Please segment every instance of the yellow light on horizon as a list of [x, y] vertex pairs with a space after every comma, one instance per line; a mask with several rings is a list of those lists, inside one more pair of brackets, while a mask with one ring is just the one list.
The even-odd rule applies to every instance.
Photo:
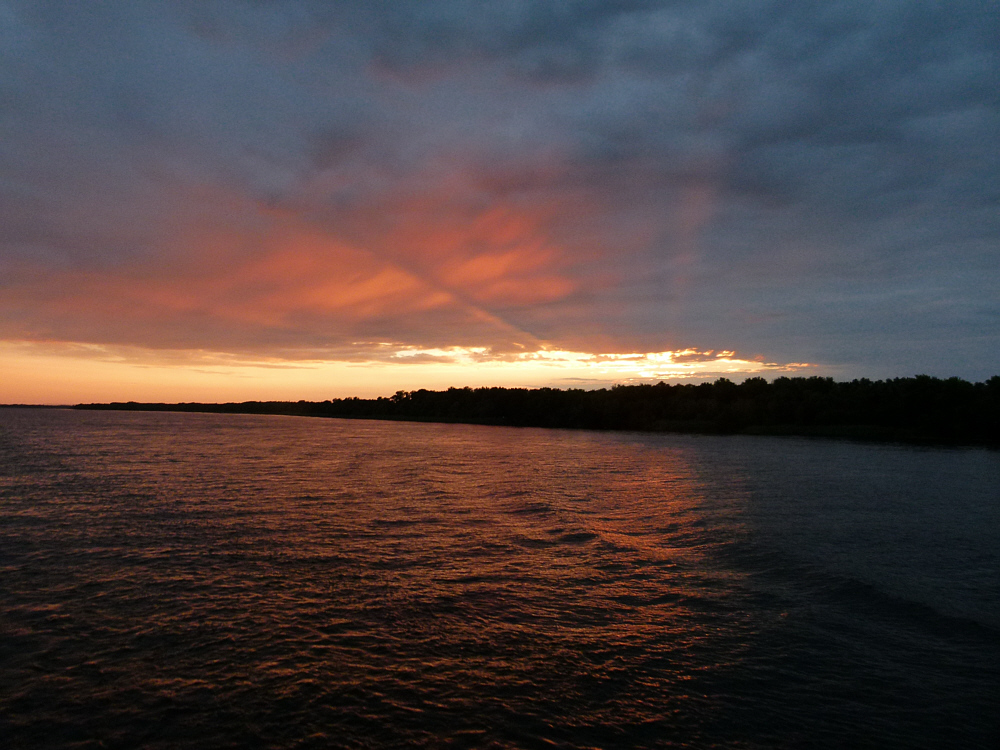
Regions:
[[388, 395], [396, 391], [471, 386], [590, 388], [664, 380], [707, 380], [719, 377], [793, 373], [816, 366], [805, 363], [784, 364], [737, 358], [733, 352], [695, 349], [642, 353], [592, 353], [549, 348], [517, 352], [497, 352], [487, 347], [447, 347], [425, 348], [387, 344], [369, 345], [354, 358], [307, 359], [241, 358], [222, 353], [154, 350], [93, 345], [22, 342], [0, 342], [0, 361], [4, 375], [0, 385], [0, 403], [61, 404], [133, 400], [171, 402], [189, 401], [316, 400], [350, 396], [369, 397]]

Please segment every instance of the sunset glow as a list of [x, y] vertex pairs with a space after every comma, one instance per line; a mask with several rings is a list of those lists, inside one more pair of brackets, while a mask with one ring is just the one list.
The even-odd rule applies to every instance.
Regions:
[[[312, 398], [479, 384], [600, 387], [611, 383], [799, 373], [850, 377], [925, 374], [984, 378], [996, 370], [997, 332], [996, 107], [987, 73], [994, 43], [971, 31], [930, 61], [899, 24], [859, 6], [842, 25], [812, 29], [816, 56], [795, 57], [797, 47], [733, 8], [662, 5], [514, 4], [486, 13], [457, 4], [302, 3], [254, 4], [53, 4], [16, 1], [0, 4], [0, 60], [5, 100], [0, 201], [0, 402], [72, 402], [96, 399]], [[858, 39], [831, 29], [878, 29], [901, 57], [890, 64], [846, 52]]]
[[1000, 512], [1000, 15], [996, 1], [583, 0], [0, 0], [0, 686], [0, 748], [417, 748], [997, 747], [996, 694], [1000, 679]]
[[691, 349], [675, 352], [609, 354], [548, 350], [517, 353], [496, 353], [484, 347], [425, 349], [376, 343], [353, 360], [250, 360], [217, 353], [186, 351], [159, 351], [76, 345], [44, 345], [10, 342], [0, 345], [0, 353], [6, 364], [5, 381], [10, 403], [65, 403], [140, 400], [171, 401], [320, 400], [349, 396], [370, 397], [393, 394], [396, 390], [441, 389], [459, 384], [473, 386], [592, 388], [643, 382], [713, 380], [723, 376], [738, 380], [755, 375], [809, 374], [813, 366], [802, 363], [781, 364], [740, 358], [733, 352], [701, 352]]

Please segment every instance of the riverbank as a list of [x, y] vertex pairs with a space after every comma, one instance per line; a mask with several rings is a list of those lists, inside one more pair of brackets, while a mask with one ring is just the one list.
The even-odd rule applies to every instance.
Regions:
[[1000, 445], [1000, 375], [982, 383], [922, 376], [881, 381], [860, 380], [838, 383], [829, 378], [779, 378], [770, 383], [759, 377], [736, 384], [724, 379], [696, 385], [638, 385], [588, 391], [580, 389], [449, 388], [445, 391], [400, 391], [390, 397], [333, 399], [319, 402], [163, 403], [124, 402], [76, 405], [77, 409], [261, 414], [460, 423], [529, 427], [718, 434], [790, 435], [895, 442], [960, 445]]

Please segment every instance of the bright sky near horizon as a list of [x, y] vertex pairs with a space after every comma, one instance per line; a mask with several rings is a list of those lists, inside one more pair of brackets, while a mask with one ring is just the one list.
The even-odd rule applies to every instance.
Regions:
[[885, 377], [923, 373], [980, 380], [1000, 372], [1000, 18], [990, 3], [756, 1], [733, 3], [638, 0], [355, 2], [65, 2], [0, 0], [0, 403], [160, 400], [314, 399], [466, 385], [593, 387], [620, 382], [790, 374]]

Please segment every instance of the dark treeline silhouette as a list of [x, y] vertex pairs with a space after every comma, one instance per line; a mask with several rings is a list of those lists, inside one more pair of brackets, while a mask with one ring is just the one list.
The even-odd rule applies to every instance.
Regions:
[[321, 402], [252, 402], [217, 404], [185, 403], [178, 404], [124, 403], [79, 405], [75, 408], [96, 409], [297, 415], [304, 416], [472, 423], [496, 425], [616, 430], [809, 435], [917, 442], [1000, 445], [1000, 375], [979, 384], [956, 378], [942, 379], [922, 376], [876, 381], [865, 379], [842, 382], [820, 377], [764, 379], [756, 376], [738, 384], [723, 378], [712, 383], [667, 385], [624, 385], [606, 389], [449, 388], [445, 391], [400, 391], [391, 397], [334, 399]]

